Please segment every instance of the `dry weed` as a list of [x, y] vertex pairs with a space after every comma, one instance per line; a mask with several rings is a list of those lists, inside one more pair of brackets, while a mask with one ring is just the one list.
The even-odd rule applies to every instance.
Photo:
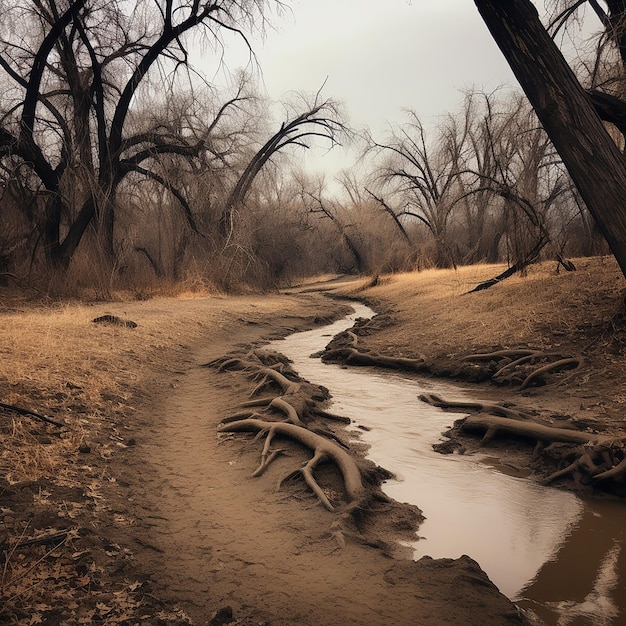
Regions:
[[9, 484], [14, 484], [25, 481], [36, 481], [42, 477], [56, 476], [59, 481], [70, 472], [66, 461], [69, 455], [78, 448], [83, 437], [83, 430], [80, 426], [76, 429], [69, 430], [59, 433], [54, 428], [44, 429], [34, 426], [25, 418], [8, 417], [5, 411], [0, 411], [0, 418], [4, 423], [0, 424], [0, 433], [3, 443], [0, 453], [0, 476]]

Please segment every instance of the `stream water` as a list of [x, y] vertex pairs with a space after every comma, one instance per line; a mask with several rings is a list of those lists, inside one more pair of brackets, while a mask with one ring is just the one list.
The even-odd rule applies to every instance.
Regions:
[[540, 624], [564, 626], [626, 624], [626, 555], [622, 549], [626, 516], [626, 506], [620, 502], [581, 499], [573, 494], [500, 472], [478, 456], [442, 455], [433, 451], [432, 446], [460, 415], [441, 411], [419, 401], [417, 396], [427, 390], [451, 400], [471, 399], [469, 392], [453, 385], [386, 372], [371, 368], [347, 368], [325, 364], [309, 355], [322, 349], [334, 335], [352, 326], [357, 317], [372, 317], [375, 313], [365, 305], [351, 303], [353, 314], [329, 326], [295, 334], [271, 344], [272, 348], [288, 356], [302, 377], [328, 388], [332, 395], [332, 411], [350, 417], [354, 425], [367, 428], [359, 438], [371, 446], [368, 455], [373, 461], [394, 473], [398, 479], [384, 483], [384, 491], [396, 500], [418, 505], [426, 517], [413, 546], [416, 560], [423, 556], [456, 558], [466, 553], [477, 561], [501, 591], [522, 607]]

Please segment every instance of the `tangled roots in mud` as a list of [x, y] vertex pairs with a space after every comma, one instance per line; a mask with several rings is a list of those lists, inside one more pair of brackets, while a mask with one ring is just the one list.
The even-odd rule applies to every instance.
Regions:
[[470, 355], [463, 358], [462, 361], [481, 362], [487, 363], [491, 380], [499, 384], [519, 384], [521, 390], [533, 385], [546, 384], [546, 375], [560, 373], [566, 370], [571, 370], [567, 380], [582, 366], [582, 359], [578, 357], [530, 349], [518, 349], [510, 350], [506, 349], [487, 353]]
[[[536, 421], [530, 411], [488, 403], [459, 402], [447, 401], [434, 394], [422, 394], [420, 400], [445, 410], [472, 412], [469, 416], [457, 422], [450, 436], [455, 436], [455, 430], [460, 432], [483, 432], [481, 444], [486, 444], [500, 434], [536, 441], [533, 457], [542, 459], [542, 482], [546, 484], [565, 477], [571, 477], [577, 485], [599, 487], [622, 494], [626, 488], [626, 432], [610, 435], [554, 426]], [[556, 471], [547, 471], [547, 467], [557, 465]]]
[[532, 349], [499, 350], [491, 352], [466, 356], [455, 363], [445, 359], [437, 359], [430, 362], [421, 357], [411, 358], [385, 355], [363, 348], [360, 344], [360, 337], [380, 329], [386, 323], [377, 316], [369, 320], [359, 318], [351, 329], [336, 335], [320, 355], [324, 362], [338, 362], [346, 365], [373, 366], [441, 377], [450, 377], [475, 382], [490, 380], [497, 384], [518, 384], [521, 391], [531, 386], [544, 385], [550, 382], [566, 383], [583, 365], [582, 359], [578, 357]]
[[[302, 479], [323, 506], [343, 519], [356, 520], [376, 502], [390, 502], [379, 487], [383, 479], [390, 477], [389, 473], [351, 452], [348, 445], [331, 428], [332, 422], [349, 423], [349, 419], [324, 411], [323, 406], [329, 395], [327, 390], [299, 378], [282, 355], [269, 351], [254, 351], [243, 356], [226, 356], [204, 365], [221, 371], [232, 370], [242, 371], [257, 383], [251, 394], [253, 398], [242, 403], [238, 412], [223, 419], [218, 428], [218, 432], [254, 432], [256, 439], [264, 438], [259, 464], [252, 476], [260, 476], [284, 450], [274, 446], [275, 442], [290, 440], [311, 451], [310, 459], [278, 481], [279, 489], [287, 480]], [[330, 463], [336, 467], [343, 489], [342, 495], [332, 488], [332, 497], [319, 483], [315, 473], [319, 466]], [[343, 528], [335, 524], [332, 534], [339, 543], [343, 543]], [[263, 397], [254, 398], [263, 391]]]
[[357, 333], [376, 329], [376, 318], [369, 320], [358, 318], [352, 330], [348, 330], [336, 335], [326, 348], [321, 354], [322, 360], [326, 362], [340, 362], [347, 365], [377, 366], [385, 368], [422, 373], [427, 373], [429, 368], [423, 358], [392, 357], [359, 348], [359, 337]]

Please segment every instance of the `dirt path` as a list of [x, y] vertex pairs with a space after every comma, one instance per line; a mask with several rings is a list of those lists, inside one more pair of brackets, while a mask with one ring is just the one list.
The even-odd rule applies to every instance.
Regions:
[[[377, 549], [352, 542], [339, 549], [328, 533], [334, 518], [303, 491], [298, 496], [274, 491], [276, 476], [285, 471], [279, 462], [263, 478], [249, 478], [258, 461], [258, 446], [241, 436], [218, 440], [215, 425], [249, 393], [250, 385], [241, 374], [219, 374], [198, 365], [227, 353], [236, 344], [257, 342], [276, 326], [276, 318], [251, 325], [240, 322], [219, 338], [212, 336], [210, 345], [198, 345], [180, 367], [180, 376], [161, 390], [157, 403], [142, 415], [137, 433], [136, 461], [128, 478], [133, 523], [125, 531], [139, 569], [148, 573], [160, 596], [178, 602], [197, 624], [204, 624], [217, 608], [231, 606], [238, 624], [371, 625], [386, 624], [492, 624], [519, 623], [514, 607], [489, 583], [473, 561], [394, 561]], [[284, 460], [285, 468], [296, 463], [292, 457]], [[320, 312], [324, 310], [323, 301], [316, 299]]]

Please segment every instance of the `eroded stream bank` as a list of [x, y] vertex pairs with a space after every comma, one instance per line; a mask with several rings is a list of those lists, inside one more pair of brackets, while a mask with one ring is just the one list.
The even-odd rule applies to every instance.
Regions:
[[[137, 434], [136, 461], [125, 476], [130, 496], [120, 507], [131, 507], [132, 521], [122, 530], [129, 535], [116, 540], [131, 543], [136, 562], [149, 573], [154, 596], [175, 602], [191, 616], [194, 624], [209, 624], [215, 610], [229, 606], [238, 626], [293, 626], [363, 626], [463, 624], [469, 626], [499, 626], [523, 623], [514, 606], [487, 581], [475, 562], [468, 558], [444, 562], [428, 559], [417, 562], [390, 559], [386, 553], [360, 541], [348, 541], [340, 550], [330, 531], [337, 518], [323, 508], [304, 485], [292, 485], [277, 492], [275, 483], [309, 458], [308, 451], [291, 445], [263, 476], [251, 477], [258, 465], [261, 442], [246, 434], [216, 434], [216, 427], [225, 417], [237, 411], [257, 385], [242, 371], [222, 371], [198, 367], [203, 363], [235, 352], [244, 354], [266, 337], [285, 332], [285, 314], [276, 308], [270, 318], [251, 305], [232, 322], [193, 347], [175, 378], [166, 379], [164, 391], [143, 418], [143, 426]], [[321, 312], [331, 314], [324, 298], [287, 298], [284, 305], [300, 312], [292, 325], [310, 323]]]
[[469, 392], [450, 385], [362, 368], [347, 369], [308, 358], [327, 344], [331, 337], [351, 326], [356, 317], [370, 317], [374, 312], [360, 304], [353, 304], [355, 314], [324, 328], [298, 333], [272, 344], [272, 348], [288, 356], [302, 377], [328, 388], [333, 398], [333, 411], [351, 417], [356, 427], [363, 427], [360, 437], [371, 446], [369, 458], [396, 474], [400, 480], [387, 483], [385, 489], [394, 499], [415, 504], [422, 509], [427, 519], [419, 530], [420, 540], [414, 544], [416, 558], [426, 555], [438, 558], [468, 555], [475, 559], [504, 593], [547, 624], [620, 624], [626, 617], [626, 558], [622, 551], [623, 527], [626, 510], [623, 503], [580, 499], [575, 495], [503, 473], [492, 467], [497, 461], [482, 462], [480, 458], [436, 454], [431, 447], [459, 415], [444, 413], [420, 402], [417, 397], [422, 392], [440, 393], [455, 400], [468, 399]]

